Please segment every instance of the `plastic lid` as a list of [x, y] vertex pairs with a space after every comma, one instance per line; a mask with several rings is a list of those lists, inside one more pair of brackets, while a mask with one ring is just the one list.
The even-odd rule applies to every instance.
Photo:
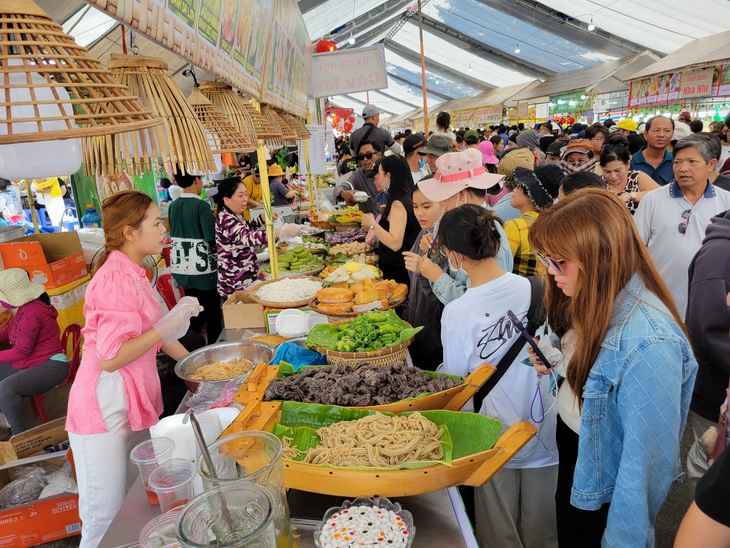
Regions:
[[130, 459], [134, 464], [141, 465], [145, 465], [164, 460], [170, 456], [174, 450], [175, 444], [172, 439], [165, 437], [156, 437], [139, 444], [130, 452]]
[[190, 461], [178, 458], [176, 459], [171, 459], [159, 465], [150, 475], [148, 481], [149, 487], [159, 494], [172, 493], [193, 480], [196, 474], [196, 469], [194, 464]]
[[91, 204], [87, 204], [86, 207], [87, 210], [94, 209], [94, 206]]

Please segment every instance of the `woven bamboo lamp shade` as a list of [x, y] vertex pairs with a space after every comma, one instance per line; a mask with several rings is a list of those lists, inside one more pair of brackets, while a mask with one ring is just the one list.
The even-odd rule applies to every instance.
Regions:
[[256, 146], [249, 138], [245, 136], [213, 105], [211, 101], [202, 94], [198, 88], [194, 88], [188, 98], [188, 102], [205, 129], [213, 154], [240, 152], [250, 152], [255, 150]]
[[85, 48], [81, 47], [32, 0], [1, 0], [0, 9], [0, 105], [3, 115], [0, 119], [0, 143], [3, 147], [4, 164], [10, 154], [20, 155], [27, 165], [28, 158], [43, 155], [37, 147], [29, 144], [54, 141], [50, 152], [58, 152], [62, 159], [66, 147], [73, 142], [78, 150], [77, 170], [81, 159], [81, 147], [80, 138], [115, 134], [121, 132], [149, 128], [161, 124], [127, 87], [119, 83], [112, 74], [98, 61], [90, 57]]
[[311, 138], [311, 135], [307, 129], [304, 123], [298, 118], [290, 114], [285, 112], [281, 112], [280, 115], [297, 134], [297, 140], [306, 140]]
[[87, 139], [85, 143], [84, 160], [88, 173], [93, 172], [100, 176], [124, 171], [137, 173], [150, 172], [159, 161], [169, 163], [174, 171], [180, 169], [192, 174], [218, 172], [204, 128], [179, 87], [170, 75], [167, 64], [159, 58], [113, 54], [108, 65], [113, 74], [134, 93], [139, 96], [141, 102], [156, 116], [162, 119], [162, 125], [148, 130], [117, 135], [112, 138]]
[[243, 136], [255, 144], [258, 138], [252, 121], [249, 115], [243, 106], [238, 95], [232, 90], [231, 86], [223, 82], [209, 81], [204, 81], [198, 89], [202, 95], [208, 99], [215, 107], [220, 112], [224, 115]]
[[258, 138], [264, 140], [269, 148], [280, 148], [284, 145], [282, 137], [281, 130], [275, 126], [260, 112], [256, 108], [246, 97], [239, 96], [239, 100], [251, 118], [253, 122]]
[[280, 130], [282, 136], [282, 140], [285, 146], [296, 146], [297, 134], [287, 123], [274, 108], [267, 105], [261, 105], [261, 112], [269, 121], [272, 125]]

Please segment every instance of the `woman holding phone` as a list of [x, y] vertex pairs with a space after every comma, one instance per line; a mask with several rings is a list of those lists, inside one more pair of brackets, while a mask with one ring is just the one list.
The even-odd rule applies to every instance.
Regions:
[[[575, 346], [567, 366], [567, 381], [581, 408], [576, 465], [572, 478], [559, 478], [571, 484], [570, 505], [586, 511], [601, 511], [606, 518], [592, 522], [593, 535], [560, 542], [561, 546], [654, 546], [654, 521], [674, 479], [680, 475], [680, 443], [687, 416], [697, 366], [680, 317], [667, 288], [656, 269], [624, 203], [603, 189], [582, 189], [542, 213], [530, 228], [530, 241], [548, 270], [547, 305], [549, 322], [557, 333], [575, 329]], [[533, 356], [537, 371], [548, 372]]]

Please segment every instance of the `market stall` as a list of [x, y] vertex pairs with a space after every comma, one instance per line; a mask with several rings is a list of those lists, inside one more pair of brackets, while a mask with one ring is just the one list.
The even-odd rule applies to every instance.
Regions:
[[635, 70], [644, 68], [654, 63], [659, 58], [648, 50], [627, 57], [572, 71], [559, 73], [547, 78], [541, 83], [519, 94], [514, 98], [523, 112], [534, 105], [536, 121], [559, 117], [573, 122], [590, 123], [609, 116], [618, 116], [626, 105], [621, 100], [628, 90], [624, 81], [627, 75], [633, 74]]
[[670, 115], [676, 119], [680, 111], [689, 111], [693, 118], [707, 122], [723, 120], [728, 112], [727, 98], [730, 94], [730, 32], [724, 32], [695, 40], [681, 47], [672, 53], [626, 78], [626, 82], [630, 84], [628, 106], [635, 121], [639, 123], [648, 117], [659, 114]]
[[453, 114], [455, 127], [487, 127], [493, 125], [498, 125], [509, 118], [508, 111], [518, 105], [512, 98], [540, 84], [538, 79], [524, 83], [485, 91], [464, 104]]

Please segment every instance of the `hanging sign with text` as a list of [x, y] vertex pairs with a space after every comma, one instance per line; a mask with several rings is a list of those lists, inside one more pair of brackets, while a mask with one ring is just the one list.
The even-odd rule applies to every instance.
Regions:
[[384, 50], [384, 46], [381, 44], [376, 46], [363, 48], [355, 48], [329, 53], [315, 54], [313, 58], [311, 75], [310, 94], [312, 98], [326, 97], [359, 92], [384, 89], [388, 87]]

